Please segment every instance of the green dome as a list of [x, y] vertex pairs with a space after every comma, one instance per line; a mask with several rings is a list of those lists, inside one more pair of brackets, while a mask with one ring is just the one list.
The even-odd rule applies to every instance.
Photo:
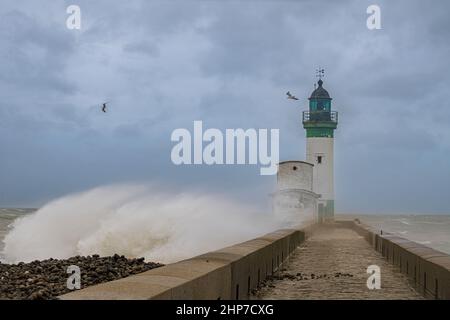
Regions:
[[322, 86], [324, 81], [320, 80], [318, 82], [318, 88], [313, 91], [309, 99], [327, 99], [331, 100], [331, 98], [328, 92]]

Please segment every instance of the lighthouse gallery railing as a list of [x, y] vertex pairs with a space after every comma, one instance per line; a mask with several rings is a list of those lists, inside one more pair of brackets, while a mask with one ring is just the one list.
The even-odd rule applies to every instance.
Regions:
[[303, 122], [332, 122], [337, 123], [338, 121], [338, 112], [334, 111], [314, 111], [312, 112], [308, 111], [304, 111], [303, 114]]

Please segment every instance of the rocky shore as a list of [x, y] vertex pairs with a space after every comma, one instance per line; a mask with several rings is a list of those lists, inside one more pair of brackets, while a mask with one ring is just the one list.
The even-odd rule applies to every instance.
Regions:
[[72, 265], [79, 266], [81, 273], [81, 288], [97, 284], [122, 278], [162, 266], [162, 264], [150, 262], [145, 262], [144, 258], [134, 259], [128, 259], [123, 256], [116, 255], [107, 257], [101, 257], [97, 255], [91, 256], [78, 256], [67, 259], [51, 259], [39, 261], [34, 261], [29, 263], [5, 264], [0, 263], [0, 299], [54, 299], [58, 296], [72, 291], [67, 288], [67, 279], [71, 276], [67, 272], [67, 268]]

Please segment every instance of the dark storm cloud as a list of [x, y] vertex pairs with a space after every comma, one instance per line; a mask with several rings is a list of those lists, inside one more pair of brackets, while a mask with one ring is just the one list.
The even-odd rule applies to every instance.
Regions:
[[[304, 159], [305, 140], [300, 118], [313, 87], [315, 67], [326, 67], [325, 87], [332, 94], [334, 107], [340, 112], [340, 122], [336, 135], [336, 189], [338, 210], [374, 212], [404, 211], [415, 212], [449, 212], [450, 201], [441, 191], [450, 189], [450, 175], [447, 161], [450, 157], [450, 120], [448, 67], [450, 24], [447, 14], [450, 6], [446, 1], [435, 1], [432, 6], [422, 1], [377, 1], [382, 10], [382, 30], [371, 31], [366, 28], [366, 9], [373, 1], [131, 1], [76, 1], [82, 11], [82, 31], [65, 29], [66, 7], [73, 2], [37, 1], [7, 1], [0, 7], [0, 56], [3, 62], [0, 66], [0, 205], [38, 205], [56, 196], [102, 184], [133, 181], [163, 181], [181, 188], [205, 188], [264, 203], [275, 182], [273, 177], [259, 177], [257, 167], [175, 167], [170, 161], [170, 135], [173, 129], [184, 127], [192, 130], [193, 120], [204, 120], [204, 127], [231, 128], [237, 127], [280, 128], [281, 159]], [[286, 100], [284, 94], [288, 89], [301, 99], [297, 104]], [[110, 101], [109, 112], [105, 115], [98, 110], [104, 101]]]
[[39, 21], [23, 13], [14, 10], [2, 14], [0, 21], [0, 36], [2, 40], [1, 54], [3, 59], [0, 69], [1, 80], [5, 86], [9, 87], [16, 86], [17, 90], [19, 86], [28, 92], [38, 92], [44, 90], [65, 94], [69, 94], [73, 92], [74, 88], [69, 79], [65, 78], [63, 72], [66, 57], [70, 54], [73, 49], [73, 44], [67, 40], [67, 36], [53, 26], [42, 27]]

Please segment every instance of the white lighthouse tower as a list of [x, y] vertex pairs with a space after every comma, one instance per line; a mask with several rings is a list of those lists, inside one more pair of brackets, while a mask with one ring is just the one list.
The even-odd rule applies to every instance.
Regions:
[[318, 69], [319, 77], [318, 86], [312, 93], [309, 99], [309, 111], [303, 111], [303, 125], [306, 131], [307, 142], [306, 147], [306, 161], [314, 165], [313, 174], [313, 192], [320, 195], [318, 201], [318, 217], [319, 221], [334, 221], [334, 131], [337, 127], [338, 119], [338, 113], [331, 110], [331, 98], [329, 94], [323, 87], [323, 83], [322, 79], [323, 73], [323, 69]]

